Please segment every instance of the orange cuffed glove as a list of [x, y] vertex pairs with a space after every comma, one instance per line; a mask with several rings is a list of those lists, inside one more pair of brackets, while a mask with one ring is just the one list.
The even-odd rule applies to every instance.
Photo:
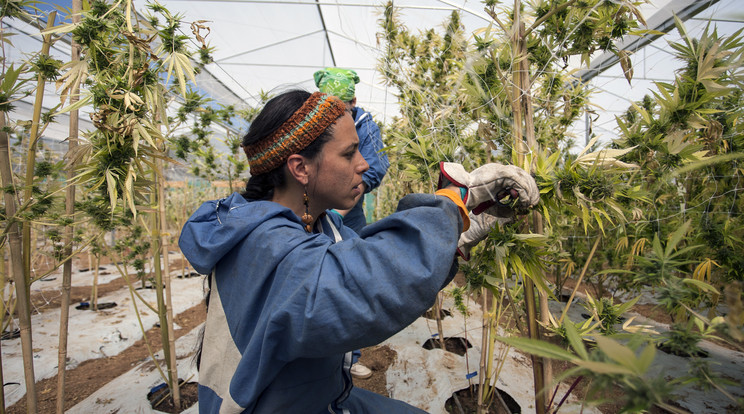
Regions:
[[436, 195], [444, 196], [452, 200], [458, 207], [460, 211], [461, 216], [463, 219], [463, 232], [467, 230], [470, 226], [470, 220], [468, 211], [459, 193], [453, 190], [449, 189], [440, 189], [435, 192]]

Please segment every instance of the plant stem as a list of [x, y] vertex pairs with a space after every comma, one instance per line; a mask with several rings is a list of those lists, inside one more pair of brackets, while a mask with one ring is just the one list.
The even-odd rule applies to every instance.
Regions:
[[588, 266], [591, 261], [601, 239], [598, 237], [595, 242], [592, 248], [578, 280], [570, 296], [562, 314], [559, 319], [558, 324], [560, 326], [562, 322], [570, 307], [572, 301], [583, 279], [588, 268]]
[[[39, 128], [41, 121], [41, 114], [46, 81], [43, 73], [37, 73], [37, 81], [36, 92], [28, 141], [25, 182], [24, 191], [24, 201], [29, 202], [33, 196], [32, 192], [35, 169], [36, 148], [39, 137]], [[22, 247], [23, 263], [26, 282], [24, 285], [28, 292], [30, 288], [31, 272], [31, 255], [32, 251], [31, 246], [32, 242], [31, 233], [31, 222], [23, 222], [22, 237]], [[40, 55], [48, 55], [51, 46], [52, 40], [51, 34], [42, 35], [43, 41]], [[52, 29], [56, 16], [56, 11], [49, 12], [46, 29]]]
[[455, 393], [452, 394], [453, 398], [454, 401], [457, 409], [460, 414], [465, 414], [464, 411], [464, 410], [455, 392]]
[[92, 287], [91, 303], [90, 304], [92, 311], [98, 311], [97, 304], [98, 306], [97, 299], [98, 299], [97, 294], [98, 281], [99, 277], [99, 273], [100, 255], [98, 254], [93, 254], [94, 260], [94, 275]]
[[[528, 152], [537, 150], [534, 134], [533, 114], [530, 95], [529, 63], [527, 58], [525, 30], [520, 11], [521, 0], [514, 0], [514, 14], [513, 23], [515, 28], [512, 43], [512, 48], [517, 65], [517, 70], [513, 74], [512, 98], [514, 147], [517, 152], [518, 166], [530, 171], [530, 167], [525, 163], [525, 156]], [[527, 316], [528, 330], [530, 339], [539, 339], [540, 335], [537, 323], [538, 316], [536, 307], [534, 285], [531, 278], [523, 275], [523, 279], [525, 291], [525, 304]], [[535, 408], [537, 414], [544, 414], [546, 408], [544, 388], [545, 382], [542, 358], [532, 355], [534, 384], [535, 388]], [[528, 148], [525, 148], [525, 143], [523, 137], [523, 130], [527, 141]], [[537, 278], [541, 275], [532, 275]]]
[[434, 308], [436, 324], [437, 324], [438, 337], [440, 344], [442, 350], [446, 351], [446, 346], [444, 337], [443, 333], [443, 329], [441, 317], [441, 298], [442, 294], [440, 291], [437, 295]]
[[484, 400], [484, 393], [485, 383], [488, 381], [486, 369], [486, 359], [489, 354], [488, 349], [489, 345], [490, 327], [486, 295], [487, 289], [484, 287], [481, 288], [481, 293], [483, 300], [482, 308], [483, 312], [482, 321], [482, 330], [481, 353], [479, 371], [478, 406], [478, 413], [483, 412]]
[[[4, 296], [6, 280], [5, 252], [4, 245], [0, 245], [0, 288], [2, 288], [2, 294], [0, 294], [0, 322], [5, 318], [6, 312]], [[5, 414], [4, 386], [0, 386], [0, 414]], [[0, 384], [4, 384], [2, 364], [2, 348], [0, 343]], [[5, 324], [0, 323], [0, 333], [4, 332], [3, 325]]]
[[[574, 381], [564, 395], [561, 400], [557, 405], [555, 409], [554, 413], [558, 413], [558, 412], [572, 391], [576, 388], [583, 378], [583, 376], [578, 376]], [[553, 399], [558, 391], [558, 387], [556, 385], [556, 389], [554, 394], [548, 407], [549, 409], [552, 404]]]
[[[540, 319], [543, 326], [549, 326], [550, 320], [550, 311], [548, 303], [548, 297], [547, 292], [538, 291], [538, 295], [540, 308]], [[532, 211], [534, 231], [539, 234], [544, 234], [543, 219], [541, 214], [537, 211]], [[552, 367], [549, 360], [543, 358], [543, 366], [544, 384], [552, 384]], [[543, 280], [547, 279], [545, 272], [541, 272], [540, 276]]]
[[165, 183], [163, 173], [163, 161], [157, 157], [155, 161], [157, 173], [157, 199], [160, 228], [160, 243], [163, 256], [163, 282], [165, 290], [166, 319], [168, 343], [163, 343], [163, 347], [169, 347], [169, 376], [171, 379], [171, 392], [173, 396], [174, 405], [179, 411], [181, 406], [180, 399], [180, 390], [178, 380], [177, 364], [175, 340], [175, 335], [173, 327], [173, 311], [171, 289], [171, 280], [169, 267], [168, 248], [168, 236], [165, 206], [166, 201], [165, 196]]
[[[148, 353], [160, 375], [163, 379], [167, 378], [159, 362], [156, 358], [154, 353], [147, 338], [147, 330], [145, 330], [137, 304], [136, 297], [135, 299], [136, 292], [134, 287], [126, 272], [126, 268], [120, 268], [117, 264], [117, 268], [125, 280], [130, 293], [130, 297], [132, 301], [134, 312], [137, 318], [138, 324], [143, 335], [143, 340], [148, 352]], [[141, 296], [137, 295], [137, 297], [152, 310], [154, 311], [153, 307], [148, 304]]]
[[[173, 390], [172, 383], [178, 379], [172, 377], [171, 363], [170, 365], [171, 358], [169, 345], [167, 311], [164, 296], [164, 290], [161, 265], [160, 256], [162, 252], [161, 247], [160, 228], [159, 217], [157, 213], [157, 192], [152, 195], [152, 206], [154, 211], [151, 217], [151, 227], [152, 251], [153, 261], [152, 270], [154, 273], [154, 278], [156, 291], [157, 313], [159, 318], [162, 348], [167, 368], [167, 376], [162, 377], [168, 385], [170, 390]], [[154, 178], [154, 182], [157, 182], [157, 173], [153, 172]]]
[[[16, 302], [23, 360], [24, 364], [24, 377], [26, 385], [26, 400], [28, 412], [36, 413], [37, 406], [33, 360], [33, 355], [30, 308], [30, 301], [27, 289], [23, 265], [22, 242], [21, 232], [16, 217], [16, 199], [13, 193], [4, 190], [4, 196], [6, 215], [10, 222], [7, 232], [7, 238], [10, 251], [10, 261], [12, 278], [15, 284], [16, 294]], [[0, 172], [3, 188], [15, 188], [11, 168], [8, 137], [5, 127], [6, 113], [0, 111]]]
[[[60, 308], [60, 320], [58, 350], [58, 364], [56, 414], [63, 414], [65, 409], [65, 386], [68, 336], [69, 326], [69, 312], [70, 304], [72, 264], [73, 238], [74, 229], [72, 224], [65, 227], [63, 239], [65, 260], [63, 266], [62, 294]], [[75, 193], [75, 185], [71, 184], [75, 175], [74, 171], [75, 165], [71, 162], [67, 166], [67, 178], [68, 186], [66, 190], [65, 213], [68, 217], [72, 217], [74, 213]], [[70, 111], [69, 125], [68, 152], [72, 153], [77, 145], [79, 121], [79, 110]], [[82, 0], [72, 0], [72, 18], [73, 24], [79, 23], [82, 6]], [[72, 39], [71, 46], [71, 61], [80, 61], [81, 46]], [[79, 100], [79, 87], [74, 87], [70, 94], [70, 103], [73, 104]]]

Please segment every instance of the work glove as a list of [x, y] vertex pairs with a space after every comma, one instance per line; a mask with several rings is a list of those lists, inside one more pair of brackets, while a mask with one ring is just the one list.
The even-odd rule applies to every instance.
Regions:
[[491, 230], [498, 225], [503, 225], [513, 221], [513, 215], [509, 216], [504, 215], [500, 216], [496, 214], [504, 214], [497, 211], [498, 207], [495, 206], [488, 209], [480, 214], [476, 215], [471, 212], [469, 216], [470, 220], [470, 225], [469, 229], [461, 234], [458, 241], [457, 254], [466, 260], [470, 260], [470, 253], [471, 249], [488, 236]]
[[460, 163], [441, 162], [438, 188], [443, 188], [450, 184], [460, 187], [465, 207], [476, 216], [495, 205], [496, 209], [491, 210], [496, 217], [507, 218], [513, 217], [515, 211], [529, 208], [537, 204], [539, 200], [539, 192], [535, 180], [524, 170], [516, 166], [493, 163], [486, 164], [468, 173]]

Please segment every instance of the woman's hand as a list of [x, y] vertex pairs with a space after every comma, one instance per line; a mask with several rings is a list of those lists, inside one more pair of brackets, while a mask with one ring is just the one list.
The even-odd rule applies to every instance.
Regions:
[[516, 209], [526, 209], [536, 205], [539, 200], [539, 192], [535, 180], [524, 170], [516, 166], [494, 163], [486, 164], [468, 173], [461, 164], [442, 162], [440, 168], [439, 188], [456, 187], [464, 193], [463, 200], [467, 208], [476, 215], [495, 205], [499, 206], [502, 213], [497, 215], [503, 215]]

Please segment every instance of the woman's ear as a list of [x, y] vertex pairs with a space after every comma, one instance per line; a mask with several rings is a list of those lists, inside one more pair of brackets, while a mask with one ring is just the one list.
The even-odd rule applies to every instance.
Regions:
[[286, 164], [288, 169], [289, 174], [293, 177], [302, 185], [307, 185], [309, 181], [309, 174], [310, 166], [306, 158], [298, 154], [293, 154], [288, 157]]

